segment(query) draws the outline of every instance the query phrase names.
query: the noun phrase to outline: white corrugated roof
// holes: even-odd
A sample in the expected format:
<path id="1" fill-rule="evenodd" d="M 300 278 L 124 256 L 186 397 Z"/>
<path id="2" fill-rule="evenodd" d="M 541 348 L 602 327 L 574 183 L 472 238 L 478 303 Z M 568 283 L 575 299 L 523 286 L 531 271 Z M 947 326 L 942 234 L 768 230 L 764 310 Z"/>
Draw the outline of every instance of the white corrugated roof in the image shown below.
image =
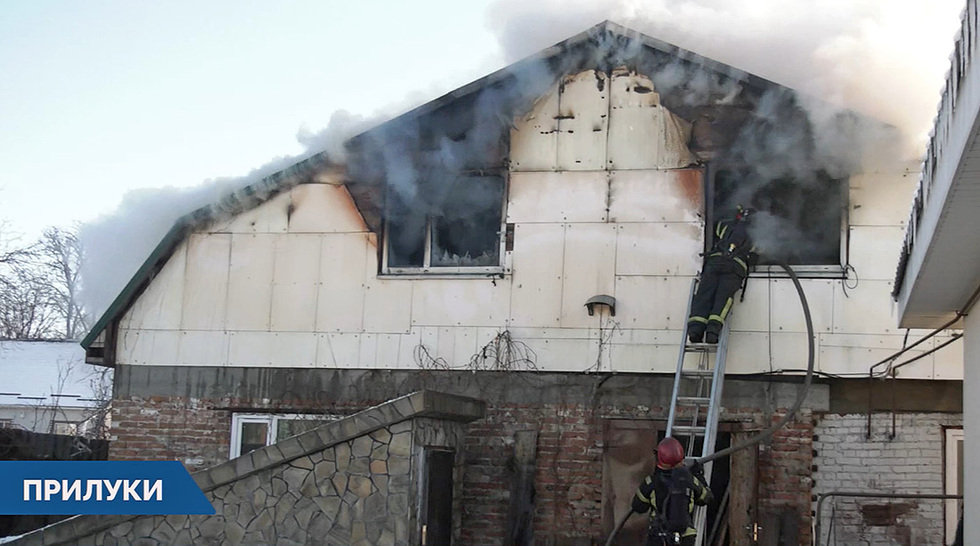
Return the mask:
<path id="1" fill-rule="evenodd" d="M 61 407 L 85 407 L 94 405 L 96 393 L 92 383 L 100 369 L 84 363 L 84 349 L 75 341 L 56 342 L 48 341 L 0 341 L 0 405 L 53 405 L 57 401 Z"/>

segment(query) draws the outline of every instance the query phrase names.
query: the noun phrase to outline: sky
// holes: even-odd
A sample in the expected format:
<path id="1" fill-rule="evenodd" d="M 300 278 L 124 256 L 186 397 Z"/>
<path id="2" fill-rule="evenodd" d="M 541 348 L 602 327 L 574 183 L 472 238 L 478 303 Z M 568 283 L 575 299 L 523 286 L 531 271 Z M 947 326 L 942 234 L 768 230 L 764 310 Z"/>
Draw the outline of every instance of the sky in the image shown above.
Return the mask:
<path id="1" fill-rule="evenodd" d="M 907 135 L 909 158 L 921 157 L 935 113 L 964 0 L 443 0 L 389 1 L 285 0 L 277 2 L 238 0 L 135 2 L 125 0 L 0 0 L 0 223 L 0 238 L 35 239 L 44 227 L 80 225 L 91 243 L 90 260 L 114 269 L 112 278 L 99 277 L 99 306 L 120 289 L 177 217 L 214 198 L 224 189 L 286 165 L 372 125 L 428 101 L 606 19 L 895 125 Z"/>
<path id="2" fill-rule="evenodd" d="M 276 157 L 305 152 L 296 135 L 302 127 L 314 132 L 327 125 L 333 112 L 344 109 L 354 115 L 394 114 L 413 94 L 427 99 L 463 84 L 500 65 L 500 52 L 484 21 L 485 1 L 374 2 L 296 1 L 275 2 L 225 1 L 0 1 L 0 182 L 0 219 L 7 219 L 9 229 L 32 236 L 45 226 L 92 220 L 115 209 L 128 189 L 197 185 L 208 179 L 242 175 Z"/>

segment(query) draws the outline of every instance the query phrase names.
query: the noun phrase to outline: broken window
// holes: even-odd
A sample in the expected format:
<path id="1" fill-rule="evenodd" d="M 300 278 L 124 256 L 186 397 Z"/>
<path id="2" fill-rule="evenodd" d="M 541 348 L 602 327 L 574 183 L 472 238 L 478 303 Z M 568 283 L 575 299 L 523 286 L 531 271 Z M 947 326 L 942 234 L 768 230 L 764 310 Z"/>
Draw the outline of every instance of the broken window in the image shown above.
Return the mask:
<path id="1" fill-rule="evenodd" d="M 846 229 L 845 218 L 847 187 L 846 181 L 833 179 L 820 172 L 804 179 L 788 177 L 771 180 L 762 180 L 748 172 L 736 170 L 718 170 L 713 177 L 712 209 L 709 215 L 712 223 L 734 217 L 738 206 L 756 208 L 750 231 L 758 251 L 760 265 L 773 265 L 782 261 L 793 266 L 830 266 L 838 270 L 844 262 L 842 258 L 842 235 Z"/>
<path id="2" fill-rule="evenodd" d="M 502 176 L 462 175 L 436 188 L 421 186 L 408 197 L 390 188 L 387 207 L 385 271 L 390 273 L 413 272 L 432 269 L 441 272 L 465 272 L 480 268 L 495 268 L 500 266 L 502 212 L 503 206 L 504 182 Z"/>
<path id="3" fill-rule="evenodd" d="M 329 421 L 337 420 L 340 416 L 320 414 L 237 414 L 233 415 L 230 447 L 230 458 L 235 458 L 255 450 L 275 443 L 286 438 L 306 432 Z"/>

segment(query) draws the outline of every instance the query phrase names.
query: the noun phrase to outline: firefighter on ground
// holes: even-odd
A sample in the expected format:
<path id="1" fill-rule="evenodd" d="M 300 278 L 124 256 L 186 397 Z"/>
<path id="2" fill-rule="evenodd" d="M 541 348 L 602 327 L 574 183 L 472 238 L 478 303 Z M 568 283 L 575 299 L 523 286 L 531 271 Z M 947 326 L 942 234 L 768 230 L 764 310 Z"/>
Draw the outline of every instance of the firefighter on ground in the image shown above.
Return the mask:
<path id="1" fill-rule="evenodd" d="M 717 343 L 725 320 L 734 302 L 734 294 L 743 286 L 748 273 L 748 267 L 756 262 L 757 256 L 748 231 L 749 224 L 755 209 L 739 207 L 734 220 L 720 221 L 715 228 L 715 241 L 712 247 L 705 255 L 699 283 L 691 305 L 691 315 L 688 322 L 688 336 L 691 343 Z"/>
<path id="2" fill-rule="evenodd" d="M 632 511 L 639 513 L 650 512 L 647 536 L 647 546 L 657 546 L 692 545 L 696 544 L 697 530 L 693 525 L 695 505 L 706 505 L 713 501 L 713 494 L 706 484 L 702 466 L 696 462 L 689 468 L 684 465 L 684 449 L 680 442 L 672 437 L 667 437 L 659 443 L 656 450 L 657 464 L 653 473 L 645 478 L 632 500 Z"/>

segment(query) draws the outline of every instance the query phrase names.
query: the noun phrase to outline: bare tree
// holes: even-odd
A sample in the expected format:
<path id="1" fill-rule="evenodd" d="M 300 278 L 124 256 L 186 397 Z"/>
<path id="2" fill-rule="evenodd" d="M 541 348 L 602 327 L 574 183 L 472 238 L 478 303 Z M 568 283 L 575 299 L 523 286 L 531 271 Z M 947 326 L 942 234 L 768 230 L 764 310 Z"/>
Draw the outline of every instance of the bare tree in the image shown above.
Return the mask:
<path id="1" fill-rule="evenodd" d="M 78 300 L 82 254 L 81 247 L 74 230 L 54 227 L 48 228 L 36 243 L 29 245 L 19 245 L 17 239 L 4 232 L 0 222 L 0 339 L 78 339 L 86 330 L 86 316 Z"/>
<path id="2" fill-rule="evenodd" d="M 77 339 L 86 329 L 84 312 L 78 301 L 80 282 L 80 271 L 83 258 L 82 250 L 75 231 L 56 227 L 49 227 L 35 246 L 35 258 L 51 288 L 51 305 L 56 311 L 63 324 L 65 339 Z"/>
<path id="3" fill-rule="evenodd" d="M 57 327 L 58 318 L 50 303 L 52 296 L 52 290 L 42 277 L 37 276 L 31 267 L 19 264 L 9 268 L 0 281 L 0 338 L 9 339 L 47 339 L 58 336 Z"/>

